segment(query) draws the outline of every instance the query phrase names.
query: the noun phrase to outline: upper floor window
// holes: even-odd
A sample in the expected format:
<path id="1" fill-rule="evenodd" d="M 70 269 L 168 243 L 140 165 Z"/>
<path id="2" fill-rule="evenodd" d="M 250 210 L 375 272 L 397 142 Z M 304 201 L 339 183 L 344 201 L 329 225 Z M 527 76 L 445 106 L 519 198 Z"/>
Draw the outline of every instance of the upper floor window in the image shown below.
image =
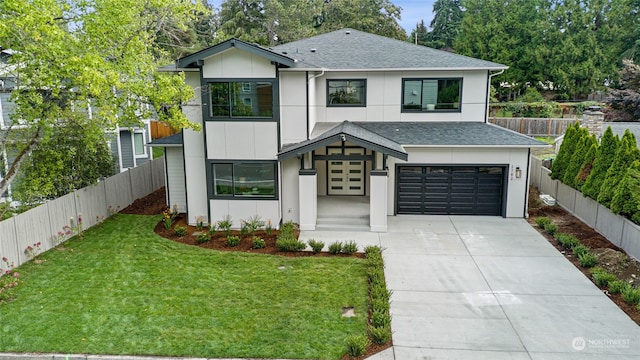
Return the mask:
<path id="1" fill-rule="evenodd" d="M 449 78 L 445 79 L 403 79 L 403 89 L 402 112 L 429 112 L 433 111 L 438 112 L 459 112 L 462 86 L 462 78 Z"/>
<path id="2" fill-rule="evenodd" d="M 235 81 L 233 82 L 213 82 L 209 83 L 210 101 L 210 116 L 214 118 L 273 118 L 273 108 L 274 104 L 273 83 L 270 81 Z"/>
<path id="3" fill-rule="evenodd" d="M 361 107 L 366 106 L 366 79 L 347 80 L 345 79 L 335 80 L 329 79 L 327 82 L 327 106 L 331 107 L 348 106 Z"/>

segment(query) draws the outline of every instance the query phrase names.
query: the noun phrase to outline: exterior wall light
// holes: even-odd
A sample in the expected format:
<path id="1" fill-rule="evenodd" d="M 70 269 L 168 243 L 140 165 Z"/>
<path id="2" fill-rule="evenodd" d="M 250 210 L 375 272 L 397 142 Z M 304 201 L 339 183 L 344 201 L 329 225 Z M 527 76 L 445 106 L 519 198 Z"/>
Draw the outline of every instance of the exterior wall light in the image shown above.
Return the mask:
<path id="1" fill-rule="evenodd" d="M 521 171 L 520 167 L 516 167 L 515 173 L 515 177 L 517 178 L 521 178 L 522 174 L 522 169 Z"/>

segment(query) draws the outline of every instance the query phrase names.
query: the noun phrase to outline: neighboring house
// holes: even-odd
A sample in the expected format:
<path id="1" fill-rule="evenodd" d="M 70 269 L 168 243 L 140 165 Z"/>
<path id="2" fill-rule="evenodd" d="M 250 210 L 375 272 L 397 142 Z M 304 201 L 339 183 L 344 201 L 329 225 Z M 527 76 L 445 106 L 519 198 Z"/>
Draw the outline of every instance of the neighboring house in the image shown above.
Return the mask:
<path id="1" fill-rule="evenodd" d="M 602 124 L 603 128 L 603 132 L 609 126 L 613 130 L 611 131 L 621 139 L 627 129 L 634 134 L 636 138 L 637 146 L 640 147 L 640 122 L 606 122 Z"/>
<path id="2" fill-rule="evenodd" d="M 229 214 L 237 227 L 241 220 L 256 215 L 273 222 L 294 221 L 305 231 L 347 223 L 379 232 L 386 232 L 388 215 L 414 214 L 489 215 L 507 217 L 524 217 L 526 213 L 530 148 L 548 146 L 526 136 L 487 123 L 488 91 L 491 76 L 501 73 L 507 66 L 441 51 L 350 29 L 344 29 L 270 48 L 266 48 L 232 39 L 185 57 L 160 70 L 184 72 L 187 83 L 197 90 L 193 101 L 182 109 L 192 122 L 202 125 L 202 132 L 185 130 L 180 134 L 150 143 L 166 147 L 167 201 L 187 213 L 189 223 L 195 224 L 197 216 L 206 216 L 212 223 Z"/>

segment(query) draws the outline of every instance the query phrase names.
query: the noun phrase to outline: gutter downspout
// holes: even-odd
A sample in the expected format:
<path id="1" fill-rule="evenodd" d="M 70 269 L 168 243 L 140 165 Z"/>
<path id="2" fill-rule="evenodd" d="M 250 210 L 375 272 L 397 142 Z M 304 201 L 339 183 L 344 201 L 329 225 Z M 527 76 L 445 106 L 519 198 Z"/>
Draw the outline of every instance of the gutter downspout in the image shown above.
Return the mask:
<path id="1" fill-rule="evenodd" d="M 491 81 L 492 77 L 502 74 L 505 70 L 503 69 L 498 72 L 493 74 L 489 74 L 488 78 L 487 87 L 487 91 L 485 115 L 485 123 L 488 123 L 489 113 L 489 105 L 490 95 Z"/>
<path id="2" fill-rule="evenodd" d="M 309 140 L 310 138 L 310 110 L 309 101 L 310 99 L 309 94 L 309 90 L 310 80 L 323 76 L 325 73 L 326 69 L 322 68 L 320 73 L 318 74 L 312 75 L 310 78 L 308 70 L 306 73 L 307 74 L 306 87 L 306 96 L 307 104 L 306 102 L 307 118 L 307 134 L 306 139 Z"/>

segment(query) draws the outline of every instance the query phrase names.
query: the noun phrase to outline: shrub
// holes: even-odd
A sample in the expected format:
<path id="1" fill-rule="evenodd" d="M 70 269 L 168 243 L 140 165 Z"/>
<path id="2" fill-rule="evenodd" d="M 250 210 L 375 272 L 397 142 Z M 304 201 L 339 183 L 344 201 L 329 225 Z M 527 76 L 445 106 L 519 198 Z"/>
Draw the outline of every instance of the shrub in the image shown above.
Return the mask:
<path id="1" fill-rule="evenodd" d="M 265 222 L 263 221 L 259 215 L 255 215 L 250 217 L 250 218 L 246 220 L 242 220 L 243 225 L 245 226 L 246 230 L 249 235 L 253 236 L 255 232 L 259 230 L 265 226 Z"/>
<path id="2" fill-rule="evenodd" d="M 240 239 L 238 236 L 232 235 L 234 236 L 228 236 L 226 240 L 226 246 L 230 247 L 234 247 L 239 245 L 240 241 Z"/>
<path id="3" fill-rule="evenodd" d="M 288 252 L 298 251 L 302 250 L 306 248 L 306 244 L 292 237 L 279 237 L 276 242 L 276 246 L 279 251 Z"/>
<path id="4" fill-rule="evenodd" d="M 584 245 L 580 244 L 575 246 L 572 249 L 574 255 L 579 258 L 581 256 L 590 252 L 590 248 Z"/>
<path id="5" fill-rule="evenodd" d="M 174 229 L 174 234 L 179 237 L 185 236 L 187 232 L 187 228 L 183 226 L 176 226 Z"/>
<path id="6" fill-rule="evenodd" d="M 254 236 L 253 239 L 253 248 L 256 249 L 261 249 L 266 247 L 266 244 L 264 240 L 263 239 L 256 236 Z"/>
<path id="7" fill-rule="evenodd" d="M 391 318 L 389 312 L 377 310 L 378 311 L 373 311 L 371 315 L 371 323 L 373 327 L 386 327 L 391 325 Z"/>
<path id="8" fill-rule="evenodd" d="M 382 299 L 372 299 L 371 302 L 371 311 L 377 311 L 386 312 L 388 313 L 390 309 L 390 305 L 388 300 Z"/>
<path id="9" fill-rule="evenodd" d="M 389 301 L 391 297 L 393 291 L 386 289 L 386 285 L 383 281 L 382 283 L 372 283 L 371 285 L 370 292 L 372 299 L 379 299 L 387 301 Z"/>
<path id="10" fill-rule="evenodd" d="M 554 162 L 553 161 L 550 177 L 553 179 L 557 179 L 562 180 L 570 162 L 571 158 L 575 151 L 579 141 L 579 130 L 580 126 L 578 121 L 573 126 L 569 126 L 565 133 L 561 146 Z"/>
<path id="11" fill-rule="evenodd" d="M 579 138 L 574 152 L 571 156 L 562 180 L 563 183 L 574 188 L 579 189 L 575 183 L 575 179 L 579 172 L 592 145 L 597 144 L 597 141 L 595 135 L 592 136 L 586 128 L 579 128 Z"/>
<path id="12" fill-rule="evenodd" d="M 330 244 L 328 248 L 329 253 L 333 254 L 337 254 L 341 252 L 342 250 L 343 245 L 342 242 L 337 241 Z"/>
<path id="13" fill-rule="evenodd" d="M 636 305 L 640 304 L 640 289 L 630 286 L 626 288 L 621 292 L 622 298 L 625 302 L 631 305 Z"/>
<path id="14" fill-rule="evenodd" d="M 580 265 L 587 268 L 592 267 L 596 265 L 598 261 L 598 257 L 595 255 L 589 252 L 583 254 L 578 256 L 578 261 Z"/>
<path id="15" fill-rule="evenodd" d="M 197 243 L 200 244 L 207 242 L 210 240 L 210 237 L 208 233 L 204 232 L 202 233 L 200 233 L 197 237 Z"/>
<path id="16" fill-rule="evenodd" d="M 550 224 L 545 225 L 544 229 L 546 233 L 553 236 L 557 231 L 558 230 L 558 226 L 554 224 L 550 223 Z"/>
<path id="17" fill-rule="evenodd" d="M 595 284 L 600 287 L 605 287 L 609 286 L 609 284 L 617 279 L 615 275 L 599 267 L 591 269 L 591 274 Z"/>
<path id="18" fill-rule="evenodd" d="M 381 344 L 379 345 L 386 344 L 390 339 L 391 341 L 391 330 L 390 326 L 380 327 L 369 326 L 369 333 L 371 338 L 375 344 Z"/>
<path id="19" fill-rule="evenodd" d="M 591 171 L 581 189 L 584 195 L 593 199 L 597 199 L 602 185 L 606 177 L 606 174 L 608 169 L 612 163 L 619 145 L 619 140 L 613 133 L 610 127 L 607 127 L 602 137 L 600 144 L 597 149 L 596 154 Z"/>
<path id="20" fill-rule="evenodd" d="M 345 341 L 347 353 L 349 356 L 358 357 L 364 355 L 369 344 L 369 339 L 364 335 L 351 335 L 346 338 Z"/>
<path id="21" fill-rule="evenodd" d="M 356 252 L 357 252 L 358 248 L 357 243 L 354 241 L 348 241 L 342 245 L 342 250 L 341 248 L 342 253 L 348 254 L 352 254 Z"/>
<path id="22" fill-rule="evenodd" d="M 633 161 L 638 160 L 639 156 L 635 138 L 633 134 L 626 130 L 625 134 L 622 138 L 613 161 L 608 169 L 597 199 L 598 202 L 608 207 L 610 206 L 614 195 L 614 193 Z"/>
<path id="23" fill-rule="evenodd" d="M 621 293 L 631 286 L 630 284 L 623 280 L 615 280 L 609 282 L 609 291 L 612 295 L 613 294 Z"/>
<path id="24" fill-rule="evenodd" d="M 640 188 L 640 161 L 634 161 L 618 185 L 615 191 L 612 199 L 610 208 L 612 212 L 619 214 L 633 220 L 634 216 L 640 212 L 640 192 L 638 191 Z"/>
<path id="25" fill-rule="evenodd" d="M 576 246 L 580 245 L 580 243 L 578 239 L 574 236 L 569 234 L 563 233 L 557 233 L 555 236 L 556 240 L 565 248 L 567 249 L 571 249 Z"/>
<path id="26" fill-rule="evenodd" d="M 552 221 L 550 218 L 546 217 L 538 217 L 535 220 L 535 224 L 536 222 L 537 226 L 543 229 L 545 228 L 545 226 L 552 223 Z"/>
<path id="27" fill-rule="evenodd" d="M 225 237 L 229 238 L 233 224 L 232 220 L 230 215 L 227 215 L 220 220 L 216 223 L 217 230 L 218 229 L 224 233 Z"/>
<path id="28" fill-rule="evenodd" d="M 295 234 L 296 226 L 293 222 L 289 221 L 284 223 L 280 226 L 279 237 L 286 237 L 290 236 L 291 237 L 295 237 Z"/>
<path id="29" fill-rule="evenodd" d="M 313 253 L 317 253 L 321 252 L 324 247 L 325 243 L 321 241 L 317 241 L 313 239 L 308 240 L 308 244 L 311 248 L 313 252 Z"/>
<path id="30" fill-rule="evenodd" d="M 378 268 L 372 268 L 372 269 L 368 271 L 367 275 L 370 283 L 374 284 L 380 282 L 384 283 L 384 273 L 382 269 Z"/>

